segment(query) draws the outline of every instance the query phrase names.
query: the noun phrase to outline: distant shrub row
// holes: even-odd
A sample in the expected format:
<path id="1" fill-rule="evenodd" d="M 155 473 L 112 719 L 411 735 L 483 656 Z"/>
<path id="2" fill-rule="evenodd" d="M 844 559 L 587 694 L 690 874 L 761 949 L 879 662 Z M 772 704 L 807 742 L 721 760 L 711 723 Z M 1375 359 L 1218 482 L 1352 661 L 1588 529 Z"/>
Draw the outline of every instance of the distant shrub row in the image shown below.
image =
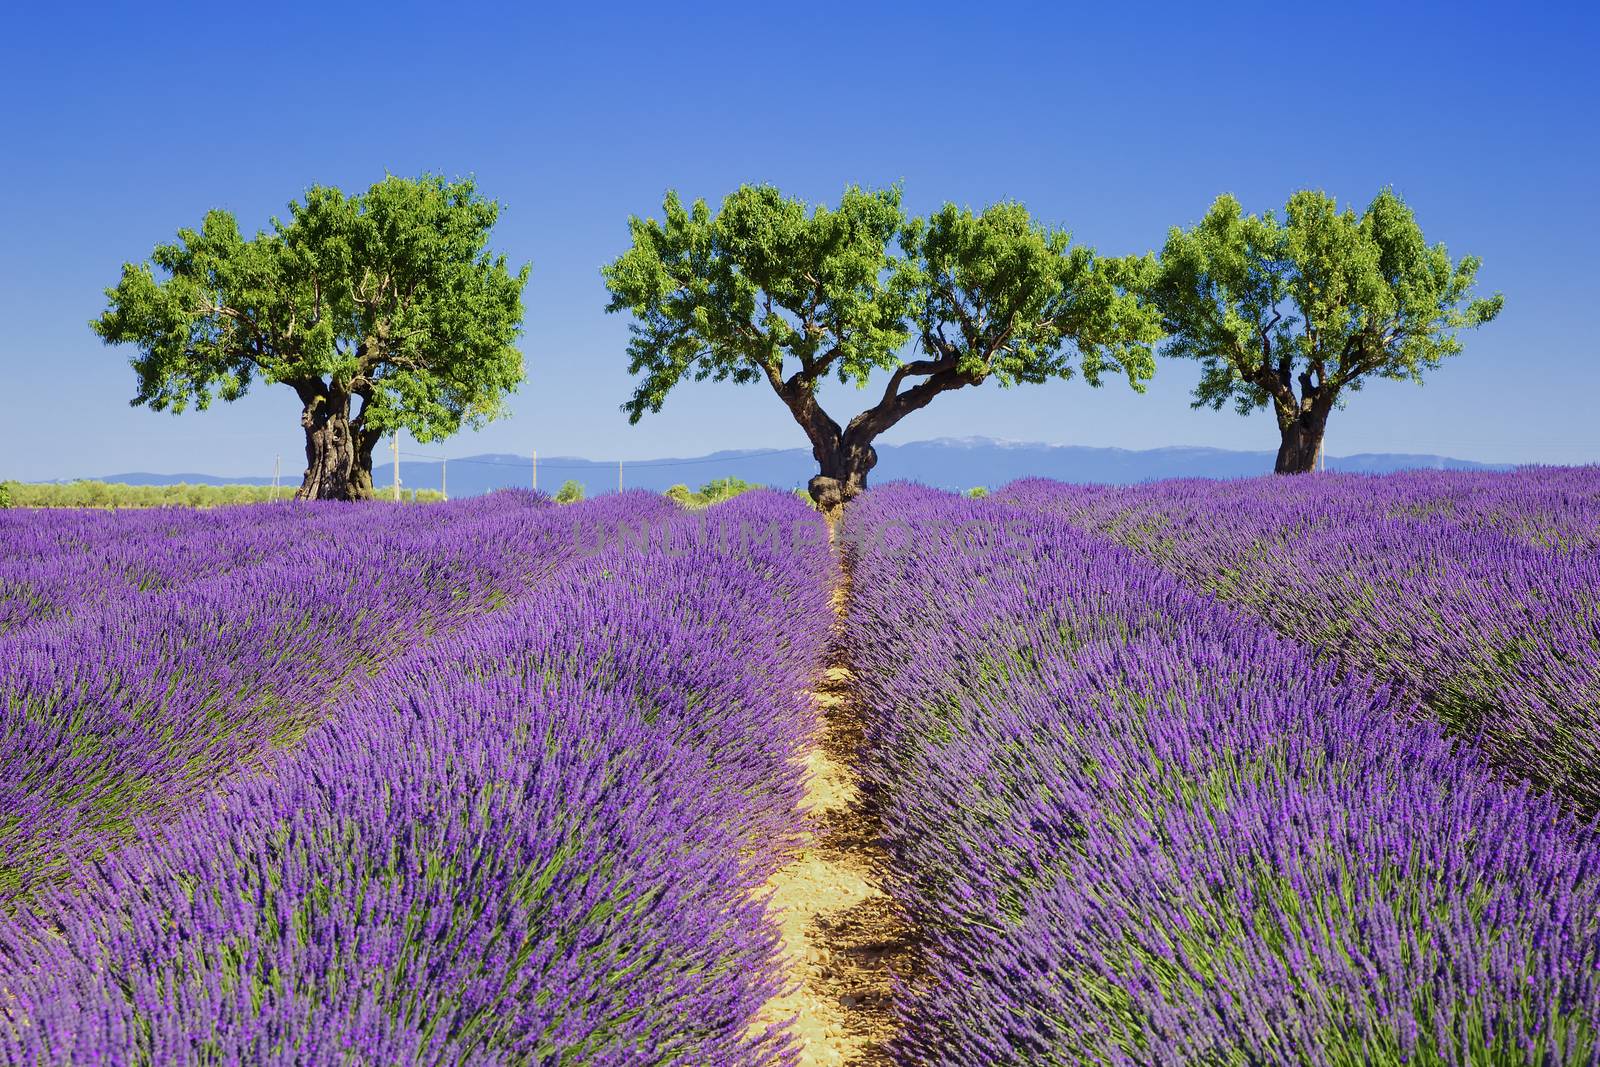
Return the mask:
<path id="1" fill-rule="evenodd" d="M 684 484 L 677 484 L 668 488 L 664 495 L 681 506 L 692 508 L 701 508 L 733 498 L 751 490 L 763 487 L 735 477 L 727 477 L 709 481 L 697 491 Z M 585 499 L 584 483 L 570 478 L 560 488 L 553 499 L 559 504 L 578 503 Z"/>
<path id="2" fill-rule="evenodd" d="M 12 507 L 65 508 L 77 507 L 128 508 L 172 506 L 208 507 L 292 500 L 294 488 L 247 485 L 193 485 L 187 484 L 142 486 L 80 479 L 69 483 L 36 483 L 0 482 L 0 508 Z M 761 486 L 733 477 L 712 480 L 696 491 L 681 483 L 670 487 L 664 494 L 682 506 L 698 508 L 724 501 Z M 557 503 L 577 503 L 585 498 L 584 487 L 580 481 L 567 480 L 554 497 Z M 410 503 L 434 503 L 444 499 L 437 490 L 401 490 L 401 500 Z M 965 492 L 968 497 L 980 498 L 989 494 L 985 487 L 976 487 Z M 390 501 L 392 489 L 378 489 L 375 498 Z M 796 495 L 809 500 L 809 493 L 796 489 Z"/>
<path id="3" fill-rule="evenodd" d="M 734 477 L 726 477 L 713 480 L 702 486 L 700 490 L 694 491 L 684 484 L 675 485 L 666 490 L 666 495 L 680 505 L 691 507 L 703 507 L 736 497 L 741 494 L 761 487 Z"/>
<path id="4" fill-rule="evenodd" d="M 0 482 L 0 507 L 136 507 L 185 506 L 207 507 L 292 500 L 294 488 L 246 485 L 195 485 L 187 484 L 141 486 L 81 479 L 70 484 Z M 402 490 L 401 499 L 406 502 L 429 503 L 443 500 L 442 494 L 433 490 Z M 391 499 L 391 490 L 379 490 L 378 499 Z"/>

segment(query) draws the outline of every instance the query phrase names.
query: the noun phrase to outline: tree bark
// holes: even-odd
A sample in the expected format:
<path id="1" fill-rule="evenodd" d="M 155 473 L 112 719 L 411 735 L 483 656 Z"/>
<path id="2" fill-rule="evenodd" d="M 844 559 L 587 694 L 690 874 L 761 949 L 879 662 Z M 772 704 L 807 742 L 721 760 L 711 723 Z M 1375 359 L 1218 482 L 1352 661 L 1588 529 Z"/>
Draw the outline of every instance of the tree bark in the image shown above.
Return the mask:
<path id="1" fill-rule="evenodd" d="M 305 434 L 307 467 L 296 499 L 337 500 L 356 500 L 363 496 L 363 480 L 358 461 L 358 434 L 350 418 L 351 395 L 318 383 L 295 384 L 303 403 L 301 422 Z M 371 445 L 366 450 L 365 491 L 371 491 Z"/>
<path id="2" fill-rule="evenodd" d="M 375 449 L 381 438 L 381 433 L 366 429 L 357 419 L 352 426 L 353 439 L 355 443 L 355 452 L 352 478 L 358 498 L 369 498 L 375 495 L 373 480 L 373 456 Z"/>
<path id="3" fill-rule="evenodd" d="M 906 415 L 925 406 L 939 393 L 983 382 L 984 374 L 960 370 L 956 356 L 944 353 L 943 358 L 917 361 L 899 366 L 878 403 L 857 415 L 843 428 L 819 406 L 815 393 L 816 373 L 808 366 L 785 381 L 773 365 L 762 365 L 771 384 L 809 438 L 820 472 L 808 482 L 808 490 L 816 506 L 831 518 L 866 489 L 868 476 L 879 458 L 872 442 Z M 901 392 L 900 387 L 908 376 L 922 380 Z"/>
<path id="4" fill-rule="evenodd" d="M 1308 473 L 1315 469 L 1325 432 L 1326 414 L 1315 410 L 1302 412 L 1281 424 L 1281 444 L 1274 469 L 1276 474 L 1293 474 Z"/>
<path id="5" fill-rule="evenodd" d="M 877 453 L 871 444 L 866 442 L 847 442 L 842 435 L 836 447 L 826 450 L 813 449 L 819 464 L 819 474 L 810 479 L 808 489 L 814 502 L 826 514 L 835 514 L 847 503 L 865 491 L 868 475 L 877 462 Z"/>

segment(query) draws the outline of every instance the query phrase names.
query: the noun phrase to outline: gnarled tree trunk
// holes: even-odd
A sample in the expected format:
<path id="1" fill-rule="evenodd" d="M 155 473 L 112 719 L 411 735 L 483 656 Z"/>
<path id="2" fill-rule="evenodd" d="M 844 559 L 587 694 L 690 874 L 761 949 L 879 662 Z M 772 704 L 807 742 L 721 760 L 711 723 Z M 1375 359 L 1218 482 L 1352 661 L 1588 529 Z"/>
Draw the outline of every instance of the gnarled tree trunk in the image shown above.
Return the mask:
<path id="1" fill-rule="evenodd" d="M 809 438 L 820 472 L 807 483 L 814 504 L 833 520 L 843 507 L 866 490 L 868 475 L 879 459 L 872 442 L 908 414 L 927 405 L 939 393 L 983 382 L 984 370 L 962 370 L 955 355 L 946 353 L 939 359 L 921 360 L 903 364 L 894 372 L 879 402 L 856 416 L 843 428 L 819 406 L 815 391 L 819 370 L 827 363 L 807 365 L 786 381 L 780 376 L 777 364 L 763 364 L 770 383 Z M 909 377 L 921 381 L 901 392 L 900 386 Z M 926 340 L 930 348 L 937 347 L 931 337 Z"/>
<path id="2" fill-rule="evenodd" d="M 846 434 L 831 448 L 814 447 L 813 452 L 819 463 L 819 474 L 809 479 L 808 490 L 818 508 L 829 514 L 835 513 L 847 503 L 865 491 L 868 475 L 877 462 L 877 453 L 870 443 L 849 441 Z"/>
<path id="3" fill-rule="evenodd" d="M 352 478 L 358 498 L 369 498 L 375 496 L 373 481 L 373 453 L 382 436 L 379 432 L 365 428 L 359 417 L 351 423 L 355 450 Z"/>
<path id="4" fill-rule="evenodd" d="M 1327 380 L 1320 360 L 1298 374 L 1299 396 L 1294 393 L 1289 357 L 1281 357 L 1276 373 L 1264 364 L 1256 383 L 1273 397 L 1281 441 L 1274 468 L 1275 474 L 1299 474 L 1313 471 L 1320 456 L 1328 416 L 1335 404 L 1342 382 Z"/>
<path id="5" fill-rule="evenodd" d="M 301 501 L 354 501 L 361 494 L 355 467 L 355 430 L 350 424 L 350 395 L 323 386 L 322 382 L 298 382 L 294 388 L 301 398 L 301 429 L 306 431 L 306 474 L 294 499 Z"/>
<path id="6" fill-rule="evenodd" d="M 1313 410 L 1302 412 L 1290 419 L 1280 420 L 1281 444 L 1277 456 L 1274 471 L 1278 474 L 1299 474 L 1313 471 L 1319 457 L 1326 426 L 1326 413 Z"/>
<path id="7" fill-rule="evenodd" d="M 352 392 L 313 378 L 292 383 L 302 401 L 301 423 L 306 437 L 306 470 L 296 499 L 347 500 L 365 499 L 373 495 L 372 456 L 382 434 L 365 426 L 365 394 Z M 362 410 L 352 417 L 352 400 L 355 395 L 363 396 Z"/>
<path id="8" fill-rule="evenodd" d="M 868 475 L 877 462 L 877 454 L 871 443 L 879 431 L 875 426 L 858 426 L 859 418 L 844 429 L 820 407 L 810 386 L 778 383 L 778 390 L 812 444 L 812 451 L 820 472 L 809 480 L 808 489 L 814 503 L 830 520 L 837 517 L 844 505 L 865 491 Z"/>

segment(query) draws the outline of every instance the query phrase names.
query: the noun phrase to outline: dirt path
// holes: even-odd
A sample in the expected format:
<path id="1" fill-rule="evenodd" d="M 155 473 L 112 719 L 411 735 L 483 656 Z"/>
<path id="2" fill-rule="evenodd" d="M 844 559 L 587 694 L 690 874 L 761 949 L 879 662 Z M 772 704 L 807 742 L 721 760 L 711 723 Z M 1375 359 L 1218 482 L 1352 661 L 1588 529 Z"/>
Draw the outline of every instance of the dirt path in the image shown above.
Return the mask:
<path id="1" fill-rule="evenodd" d="M 800 1065 L 888 1064 L 881 1045 L 894 1031 L 890 973 L 906 973 L 913 958 L 909 932 L 881 886 L 886 863 L 877 816 L 862 806 L 855 768 L 863 743 L 860 710 L 854 701 L 849 666 L 836 657 L 813 692 L 820 711 L 820 730 L 806 754 L 807 786 L 803 806 L 812 816 L 814 831 L 796 855 L 767 882 L 771 912 L 779 923 L 793 989 L 768 1003 L 760 1016 L 762 1027 L 794 1018 L 792 1030 L 800 1042 Z M 834 606 L 842 627 L 847 594 L 843 588 L 835 592 Z"/>

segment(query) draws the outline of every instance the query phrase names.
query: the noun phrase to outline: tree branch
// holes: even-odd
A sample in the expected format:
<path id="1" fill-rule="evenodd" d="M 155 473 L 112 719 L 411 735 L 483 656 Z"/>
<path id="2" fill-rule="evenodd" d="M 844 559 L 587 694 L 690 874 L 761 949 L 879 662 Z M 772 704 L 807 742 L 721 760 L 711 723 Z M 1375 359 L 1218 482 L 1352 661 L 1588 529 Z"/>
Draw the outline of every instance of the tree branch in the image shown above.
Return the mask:
<path id="1" fill-rule="evenodd" d="M 880 406 L 891 402 L 896 395 L 901 384 L 907 376 L 929 376 L 945 370 L 952 370 L 958 365 L 954 356 L 946 356 L 937 360 L 920 360 L 900 364 L 893 373 L 879 401 Z"/>
<path id="2" fill-rule="evenodd" d="M 213 314 L 231 320 L 248 333 L 254 348 L 253 353 L 247 350 L 244 353 L 249 360 L 259 368 L 265 369 L 264 365 L 258 357 L 264 347 L 262 334 L 259 327 L 252 318 L 227 305 L 211 304 L 201 309 L 201 314 Z"/>
<path id="3" fill-rule="evenodd" d="M 788 408 L 811 442 L 815 458 L 822 464 L 838 454 L 842 437 L 840 427 L 820 406 L 804 370 L 798 371 L 786 381 L 781 375 L 781 367 L 763 361 L 758 362 L 775 392 Z"/>
<path id="4" fill-rule="evenodd" d="M 1340 369 L 1334 380 L 1341 387 L 1374 369 L 1366 360 L 1359 358 L 1360 331 L 1352 333 L 1346 340 L 1340 354 L 1339 363 Z"/>
<path id="5" fill-rule="evenodd" d="M 933 398 L 941 393 L 981 382 L 983 377 L 959 370 L 952 359 L 951 365 L 932 371 L 918 371 L 927 375 L 923 381 L 902 392 L 886 392 L 878 404 L 862 412 L 850 421 L 845 431 L 846 443 L 868 444 L 907 415 L 927 405 Z M 930 361 L 917 361 L 925 365 Z"/>

